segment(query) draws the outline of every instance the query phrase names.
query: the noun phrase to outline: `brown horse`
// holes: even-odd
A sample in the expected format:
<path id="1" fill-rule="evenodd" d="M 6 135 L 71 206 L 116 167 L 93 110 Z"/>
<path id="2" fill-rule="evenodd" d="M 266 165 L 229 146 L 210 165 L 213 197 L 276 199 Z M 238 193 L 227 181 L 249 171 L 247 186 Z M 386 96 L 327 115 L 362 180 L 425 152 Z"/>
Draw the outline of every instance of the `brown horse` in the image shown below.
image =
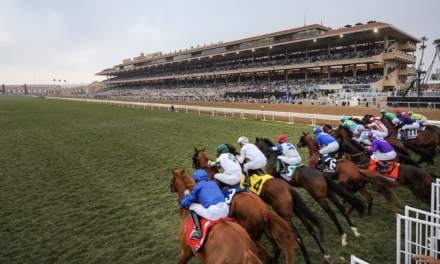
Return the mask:
<path id="1" fill-rule="evenodd" d="M 388 180 L 381 176 L 369 171 L 361 169 L 354 163 L 350 160 L 339 160 L 336 166 L 334 173 L 327 173 L 332 179 L 337 180 L 339 185 L 346 190 L 351 193 L 358 191 L 364 196 L 367 202 L 368 206 L 367 212 L 364 214 L 369 215 L 371 214 L 373 198 L 365 188 L 365 185 L 369 183 L 373 185 L 383 196 L 388 202 L 393 211 L 395 211 L 395 207 L 393 199 L 396 195 L 391 188 L 396 187 L 400 185 Z M 309 151 L 309 156 L 308 165 L 317 169 L 319 160 L 318 147 L 317 142 L 307 133 L 303 133 L 297 144 L 298 148 L 308 147 Z M 348 210 L 351 211 L 352 207 Z M 349 159 L 350 156 L 346 157 Z"/>
<path id="2" fill-rule="evenodd" d="M 401 186 L 404 186 L 409 188 L 415 197 L 421 200 L 430 206 L 431 203 L 431 184 L 433 181 L 433 177 L 437 179 L 437 176 L 422 169 L 409 165 L 404 165 L 400 164 L 398 171 L 398 179 L 397 183 Z M 367 168 L 370 158 L 365 152 L 362 146 L 358 144 L 355 140 L 345 139 L 342 138 L 340 142 L 340 151 L 346 153 L 350 155 L 351 159 L 355 164 L 364 168 Z"/>
<path id="3" fill-rule="evenodd" d="M 292 228 L 297 238 L 300 249 L 305 259 L 306 263 L 310 263 L 310 259 L 300 234 L 291 219 L 294 213 L 300 220 L 314 239 L 318 246 L 324 258 L 331 263 L 331 256 L 326 253 L 315 233 L 313 226 L 309 222 L 309 221 L 318 228 L 322 238 L 323 235 L 323 227 L 320 220 L 306 205 L 297 192 L 282 180 L 276 179 L 268 179 L 261 188 L 260 198 L 266 203 L 270 205 L 276 213 L 288 223 Z M 208 172 L 209 178 L 213 180 L 214 174 L 218 172 L 217 168 L 209 168 L 207 165 L 209 159 L 204 151 L 205 149 L 199 150 L 195 149 L 195 153 L 193 157 L 193 167 L 196 169 L 203 169 Z M 227 145 L 230 153 L 236 155 L 237 153 L 234 147 Z"/>
<path id="4" fill-rule="evenodd" d="M 194 255 L 203 263 L 234 263 L 239 264 L 243 263 L 252 264 L 263 263 L 257 258 L 258 251 L 256 246 L 243 227 L 231 221 L 219 222 L 209 229 L 206 239 L 203 246 L 198 252 L 194 254 L 190 246 L 186 245 L 186 231 L 189 219 L 189 210 L 180 209 L 180 215 L 179 238 L 182 248 L 179 258 L 179 264 L 183 264 L 188 262 L 190 258 Z M 179 204 L 183 197 L 186 189 L 192 189 L 195 184 L 185 173 L 185 169 L 180 171 L 172 171 L 169 187 L 170 191 L 178 193 L 178 200 Z"/>
<path id="5" fill-rule="evenodd" d="M 327 198 L 334 204 L 345 218 L 355 235 L 359 237 L 360 235 L 352 223 L 346 211 L 337 199 L 336 195 L 342 197 L 358 211 L 360 216 L 362 217 L 365 211 L 364 203 L 358 198 L 345 190 L 322 172 L 312 167 L 298 167 L 295 171 L 289 184 L 293 187 L 303 187 L 310 195 L 321 207 L 325 211 L 336 226 L 341 237 L 343 246 L 347 245 L 346 236 L 334 212 L 327 202 Z M 267 139 L 257 138 L 255 144 L 265 155 L 267 159 L 267 163 L 266 167 L 267 173 L 277 178 L 283 179 L 277 171 L 277 158 L 280 153 L 271 151 L 269 149 L 275 145 Z"/>
<path id="6" fill-rule="evenodd" d="M 403 145 L 409 149 L 422 156 L 420 160 L 417 163 L 419 164 L 426 161 L 429 164 L 434 164 L 433 157 L 437 155 L 436 148 L 439 144 L 439 138 L 436 133 L 427 130 L 417 129 L 418 137 L 415 139 L 409 139 L 404 141 Z M 388 136 L 386 139 L 386 141 L 393 145 L 398 143 L 395 141 L 401 141 L 397 139 L 398 133 L 398 127 L 391 123 L 389 119 L 382 116 L 379 120 L 388 128 Z M 363 119 L 368 119 L 374 116 L 371 115 L 366 115 Z M 430 157 L 425 154 L 427 152 L 432 157 Z"/>

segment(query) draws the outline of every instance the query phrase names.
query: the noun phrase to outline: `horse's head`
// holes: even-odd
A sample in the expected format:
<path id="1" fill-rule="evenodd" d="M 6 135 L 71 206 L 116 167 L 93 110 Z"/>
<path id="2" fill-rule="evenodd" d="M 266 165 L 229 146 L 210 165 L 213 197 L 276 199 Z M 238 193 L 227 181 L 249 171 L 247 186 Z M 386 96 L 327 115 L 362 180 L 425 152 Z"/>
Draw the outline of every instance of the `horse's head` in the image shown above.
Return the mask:
<path id="1" fill-rule="evenodd" d="M 204 149 L 198 150 L 195 147 L 195 153 L 192 157 L 192 161 L 193 161 L 192 165 L 193 169 L 199 169 L 206 168 L 208 160 L 208 159 L 204 151 L 206 147 L 202 148 Z"/>
<path id="2" fill-rule="evenodd" d="M 255 144 L 260 150 L 264 152 L 269 150 L 271 147 L 275 146 L 269 139 L 265 138 L 258 138 L 257 136 Z"/>
<path id="3" fill-rule="evenodd" d="M 328 124 L 321 124 L 322 131 L 326 133 L 330 134 L 334 131 L 332 126 Z"/>
<path id="4" fill-rule="evenodd" d="M 172 176 L 170 177 L 170 181 L 168 185 L 168 188 L 172 193 L 177 192 L 183 196 L 183 192 L 187 189 L 191 190 L 195 187 L 195 183 L 185 172 L 185 168 L 182 170 L 176 171 L 172 170 Z"/>
<path id="5" fill-rule="evenodd" d="M 307 146 L 306 136 L 310 135 L 309 134 L 309 132 L 307 133 L 303 132 L 303 135 L 302 135 L 297 143 L 297 147 L 300 148 L 307 147 L 308 145 Z"/>
<path id="6" fill-rule="evenodd" d="M 364 124 L 369 124 L 370 122 L 371 117 L 375 117 L 373 115 L 367 114 L 363 117 L 363 118 L 362 120 Z"/>
<path id="7" fill-rule="evenodd" d="M 350 140 L 354 136 L 352 131 L 346 127 L 341 125 L 334 131 L 334 133 L 332 135 L 333 137 L 338 138 L 350 138 Z"/>

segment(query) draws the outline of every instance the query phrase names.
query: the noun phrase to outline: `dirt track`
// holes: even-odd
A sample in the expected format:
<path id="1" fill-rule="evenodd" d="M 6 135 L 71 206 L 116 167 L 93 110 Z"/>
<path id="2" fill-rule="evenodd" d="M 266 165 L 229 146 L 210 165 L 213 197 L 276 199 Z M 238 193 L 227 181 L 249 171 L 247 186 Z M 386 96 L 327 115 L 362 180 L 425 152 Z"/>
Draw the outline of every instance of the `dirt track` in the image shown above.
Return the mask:
<path id="1" fill-rule="evenodd" d="M 243 103 L 230 103 L 208 102 L 173 101 L 177 105 L 186 105 L 208 107 L 231 108 L 255 110 L 261 110 L 264 104 L 264 110 L 269 111 L 274 111 L 317 114 L 336 115 L 357 116 L 363 116 L 366 114 L 371 114 L 376 116 L 380 116 L 379 110 L 383 108 L 369 107 L 370 108 L 362 107 L 323 106 L 299 105 L 275 104 Z M 440 110 L 415 109 L 401 108 L 402 111 L 413 111 L 421 114 L 432 120 L 440 120 Z M 100 100 L 115 100 L 122 101 L 143 102 L 167 104 L 172 103 L 167 100 L 152 100 L 130 99 L 97 99 Z M 317 124 L 326 123 L 332 125 L 336 125 L 340 123 L 336 121 L 324 120 L 317 119 Z M 311 123 L 309 119 L 295 118 L 294 122 Z M 279 117 L 275 117 L 275 120 L 282 121 L 288 121 L 288 118 Z M 384 108 L 390 112 L 394 112 L 394 108 Z M 255 118 L 255 115 L 246 115 L 246 117 Z M 271 119 L 271 116 L 266 116 L 266 119 Z M 260 114 L 257 118 L 261 118 Z"/>

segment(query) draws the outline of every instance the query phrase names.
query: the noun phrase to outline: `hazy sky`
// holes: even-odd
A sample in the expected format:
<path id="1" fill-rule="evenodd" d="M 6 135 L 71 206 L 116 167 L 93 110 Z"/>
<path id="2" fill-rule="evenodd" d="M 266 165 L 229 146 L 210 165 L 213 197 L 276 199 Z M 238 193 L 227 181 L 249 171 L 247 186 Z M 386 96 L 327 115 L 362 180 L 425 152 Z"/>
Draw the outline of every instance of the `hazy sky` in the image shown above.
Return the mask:
<path id="1" fill-rule="evenodd" d="M 336 28 L 349 24 L 374 20 L 392 24 L 419 38 L 425 36 L 429 38 L 427 50 L 424 57 L 431 61 L 434 54 L 432 40 L 440 38 L 440 0 L 371 0 L 367 1 L 325 0 L 303 1 L 292 0 L 280 1 L 273 0 L 269 1 L 254 0 L 250 1 L 180 0 L 140 1 L 122 0 L 90 1 L 38 0 L 0 0 L 0 84 L 32 84 L 36 75 L 36 83 L 52 83 L 53 78 L 65 80 L 69 83 L 91 82 L 104 79 L 94 75 L 103 69 L 119 64 L 124 59 L 139 56 L 140 52 L 149 53 L 160 51 L 164 53 L 219 41 L 228 41 L 303 26 L 305 14 L 307 24 L 321 23 L 325 26 Z"/>

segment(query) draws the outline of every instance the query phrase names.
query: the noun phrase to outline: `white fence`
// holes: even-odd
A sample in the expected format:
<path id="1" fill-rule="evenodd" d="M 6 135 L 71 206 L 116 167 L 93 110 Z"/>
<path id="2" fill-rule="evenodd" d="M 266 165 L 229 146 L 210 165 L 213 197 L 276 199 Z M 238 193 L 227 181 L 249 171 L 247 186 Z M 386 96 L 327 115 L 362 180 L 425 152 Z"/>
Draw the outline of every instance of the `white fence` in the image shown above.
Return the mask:
<path id="1" fill-rule="evenodd" d="M 353 255 L 351 255 L 351 262 L 349 263 L 354 264 L 369 264 L 369 263 L 362 260 L 358 258 Z"/>
<path id="2" fill-rule="evenodd" d="M 174 105 L 175 111 L 186 111 L 186 113 L 196 113 L 207 112 L 213 115 L 220 115 L 228 116 L 227 114 L 240 117 L 244 119 L 246 115 L 255 115 L 255 119 L 260 118 L 265 121 L 270 119 L 275 120 L 275 117 L 287 117 L 290 125 L 294 123 L 294 118 L 311 119 L 311 125 L 316 125 L 317 120 L 328 120 L 339 121 L 341 116 L 333 115 L 312 114 L 302 113 L 270 111 L 264 111 L 264 107 L 262 110 L 254 110 L 231 108 L 207 107 L 184 105 Z M 136 108 L 167 110 L 171 112 L 171 105 L 169 104 L 148 103 L 142 102 L 119 101 L 113 100 L 104 100 L 86 99 L 72 98 L 50 97 L 45 97 L 48 99 L 53 99 L 88 103 L 110 105 L 117 105 Z M 429 121 L 428 124 L 436 124 L 440 125 L 440 121 Z M 353 116 L 356 118 L 363 118 L 359 116 Z"/>

